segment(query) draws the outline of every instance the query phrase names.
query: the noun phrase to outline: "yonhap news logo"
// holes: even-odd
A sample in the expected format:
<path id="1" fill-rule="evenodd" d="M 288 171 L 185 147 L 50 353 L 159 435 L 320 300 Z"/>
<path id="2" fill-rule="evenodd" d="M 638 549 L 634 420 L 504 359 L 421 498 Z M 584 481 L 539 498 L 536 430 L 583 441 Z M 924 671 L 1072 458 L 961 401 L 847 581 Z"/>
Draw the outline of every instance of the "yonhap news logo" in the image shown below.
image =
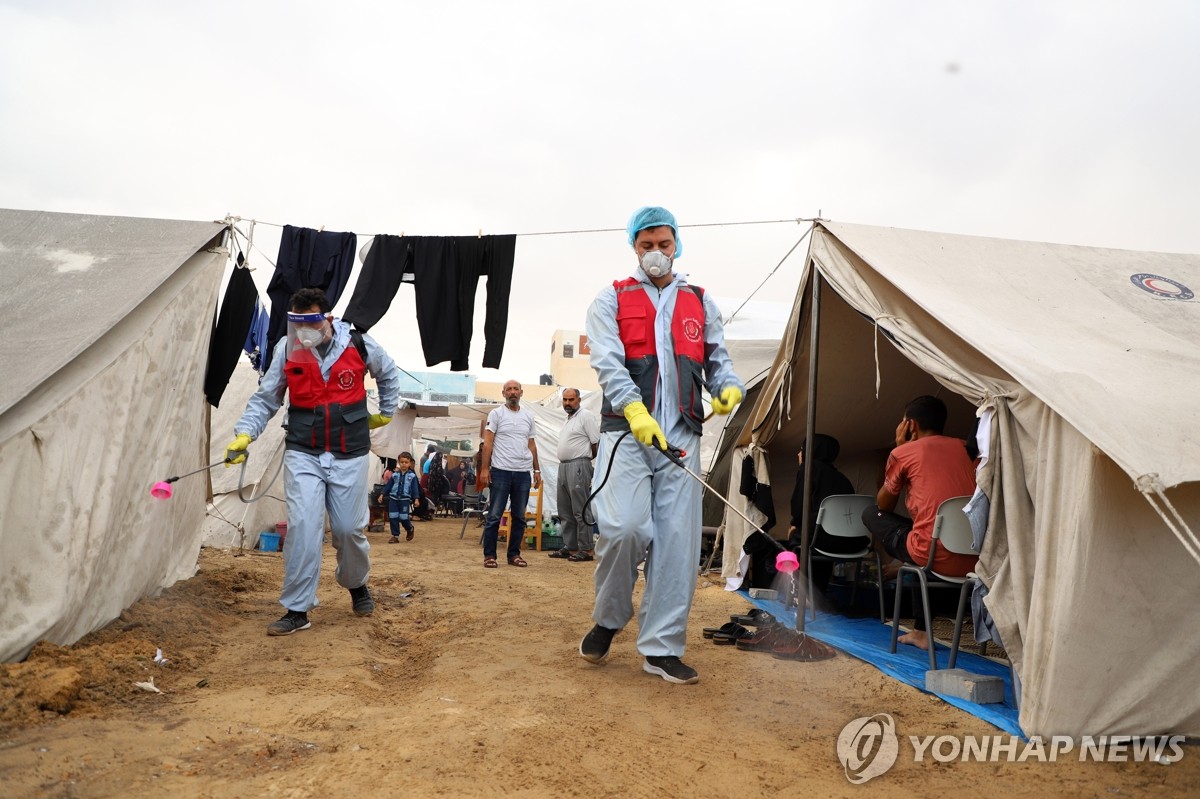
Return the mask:
<path id="1" fill-rule="evenodd" d="M 1180 761 L 1184 755 L 1182 745 L 1186 739 L 1183 735 L 1136 737 L 1132 736 L 1053 736 L 1047 739 L 1035 735 L 1025 739 L 1009 735 L 975 736 L 935 735 L 913 736 L 906 736 L 914 763 L 934 762 L 944 764 L 955 762 L 1057 762 L 1075 759 L 1081 762 L 1150 762 L 1167 765 Z M 849 782 L 860 785 L 889 771 L 898 759 L 901 747 L 894 720 L 889 714 L 879 713 L 872 716 L 854 719 L 843 727 L 837 739 L 837 754 Z"/>
<path id="2" fill-rule="evenodd" d="M 867 717 L 858 718 L 845 725 L 838 737 L 837 744 L 838 757 L 844 768 L 847 779 L 853 784 L 861 784 L 885 773 L 893 766 L 898 756 L 899 746 L 894 720 L 889 714 L 882 713 Z"/>

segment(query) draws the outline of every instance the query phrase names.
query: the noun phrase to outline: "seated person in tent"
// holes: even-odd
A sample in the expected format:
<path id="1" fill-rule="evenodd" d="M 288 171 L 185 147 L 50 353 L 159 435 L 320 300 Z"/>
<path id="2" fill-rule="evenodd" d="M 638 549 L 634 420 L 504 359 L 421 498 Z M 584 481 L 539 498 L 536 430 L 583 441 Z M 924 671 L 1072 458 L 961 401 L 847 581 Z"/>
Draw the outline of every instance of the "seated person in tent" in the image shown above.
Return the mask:
<path id="1" fill-rule="evenodd" d="M 895 433 L 895 447 L 888 456 L 883 484 L 878 492 L 876 505 L 863 511 L 863 522 L 874 537 L 876 548 L 898 560 L 923 567 L 928 565 L 936 512 L 942 502 L 952 497 L 972 495 L 975 488 L 975 471 L 962 440 L 942 435 L 948 414 L 944 401 L 932 396 L 920 396 L 908 403 Z M 948 552 L 939 542 L 933 561 L 935 571 L 952 576 L 964 576 L 975 567 L 976 558 Z M 915 630 L 900 637 L 898 641 L 926 649 L 929 645 L 928 631 L 924 630 L 923 612 L 917 608 Z M 912 519 L 894 513 L 901 492 L 907 490 L 905 505 Z M 885 579 L 896 574 L 898 563 L 890 569 L 885 566 Z"/>
<path id="2" fill-rule="evenodd" d="M 805 452 L 806 442 L 802 443 L 797 456 L 799 468 L 791 498 L 791 520 L 789 529 L 788 547 L 797 553 L 803 564 L 802 539 L 802 526 L 806 513 L 810 519 L 811 545 L 816 549 L 829 553 L 844 554 L 861 551 L 871 543 L 865 538 L 847 538 L 828 535 L 816 525 L 816 520 L 822 501 L 828 496 L 854 494 L 854 488 L 849 479 L 833 465 L 841 449 L 838 439 L 818 432 L 814 437 L 813 454 L 806 467 Z M 825 590 L 832 573 L 832 561 L 818 559 L 813 561 L 813 580 L 817 589 Z M 806 501 L 804 494 L 805 469 L 811 470 L 810 498 Z"/>
<path id="3" fill-rule="evenodd" d="M 462 494 L 463 490 L 462 482 L 464 471 L 464 461 L 452 455 L 447 461 L 448 465 L 452 459 L 455 464 L 447 467 L 445 472 L 449 487 L 449 491 L 453 493 Z"/>

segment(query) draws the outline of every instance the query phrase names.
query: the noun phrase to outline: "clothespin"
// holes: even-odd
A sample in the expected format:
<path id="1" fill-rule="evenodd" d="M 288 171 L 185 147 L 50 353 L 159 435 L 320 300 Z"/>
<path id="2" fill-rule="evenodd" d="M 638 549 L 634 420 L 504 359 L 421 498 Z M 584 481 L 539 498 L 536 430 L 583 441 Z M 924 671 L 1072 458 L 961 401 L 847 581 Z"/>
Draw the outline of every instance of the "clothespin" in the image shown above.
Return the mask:
<path id="1" fill-rule="evenodd" d="M 477 237 L 481 239 L 483 234 L 482 233 L 482 229 L 480 229 L 479 228 Z"/>
<path id="2" fill-rule="evenodd" d="M 323 232 L 325 226 L 323 224 L 318 228 L 318 232 Z"/>

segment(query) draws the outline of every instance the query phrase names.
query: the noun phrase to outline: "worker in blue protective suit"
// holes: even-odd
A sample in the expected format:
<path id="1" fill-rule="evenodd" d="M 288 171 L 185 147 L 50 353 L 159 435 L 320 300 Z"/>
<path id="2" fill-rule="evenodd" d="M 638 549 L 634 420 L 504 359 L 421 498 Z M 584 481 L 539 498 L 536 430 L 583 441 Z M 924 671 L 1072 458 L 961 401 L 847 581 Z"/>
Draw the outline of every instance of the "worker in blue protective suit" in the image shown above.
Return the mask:
<path id="1" fill-rule="evenodd" d="M 353 612 L 360 616 L 370 615 L 376 606 L 367 586 L 370 547 L 364 531 L 369 519 L 368 498 L 369 430 L 389 423 L 399 400 L 399 371 L 394 362 L 377 342 L 332 316 L 330 303 L 322 289 L 306 288 L 294 293 L 289 304 L 287 336 L 277 342 L 269 368 L 235 427 L 236 438 L 226 449 L 230 463 L 244 461 L 246 449 L 280 408 L 286 391 L 289 398 L 284 474 L 289 529 L 284 546 L 284 580 L 280 600 L 287 613 L 267 628 L 268 635 L 286 635 L 311 627 L 307 612 L 318 604 L 317 592 L 327 511 L 337 558 L 336 581 L 350 592 Z M 367 371 L 375 377 L 379 394 L 379 414 L 368 414 L 364 378 Z"/>
<path id="2" fill-rule="evenodd" d="M 645 560 L 646 585 L 638 615 L 637 649 L 645 658 L 643 670 L 676 684 L 697 683 L 699 673 L 683 662 L 687 621 L 697 577 L 701 539 L 701 484 L 662 454 L 668 443 L 685 451 L 684 461 L 695 474 L 700 470 L 699 448 L 704 413 L 700 389 L 708 389 L 714 412 L 728 415 L 745 394 L 725 347 L 722 320 L 713 298 L 671 269 L 682 251 L 675 217 L 662 207 L 639 208 L 626 229 L 639 263 L 633 276 L 601 289 L 588 311 L 586 325 L 591 361 L 604 394 L 595 483 L 608 479 L 592 502 L 600 534 L 596 552 L 594 626 L 581 641 L 579 653 L 593 664 L 606 659 L 613 638 L 634 615 L 632 595 L 640 561 Z"/>

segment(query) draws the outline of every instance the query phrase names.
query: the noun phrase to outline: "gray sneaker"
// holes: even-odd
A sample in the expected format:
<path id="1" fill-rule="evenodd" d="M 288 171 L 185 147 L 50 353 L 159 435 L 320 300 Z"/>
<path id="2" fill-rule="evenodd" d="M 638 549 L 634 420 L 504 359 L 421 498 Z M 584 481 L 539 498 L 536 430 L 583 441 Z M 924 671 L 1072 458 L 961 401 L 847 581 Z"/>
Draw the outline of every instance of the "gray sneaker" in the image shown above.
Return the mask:
<path id="1" fill-rule="evenodd" d="M 694 684 L 700 679 L 697 671 L 684 663 L 677 656 L 646 656 L 643 668 L 645 672 L 660 676 L 666 681 L 677 684 Z"/>
<path id="2" fill-rule="evenodd" d="M 586 635 L 581 642 L 579 649 L 580 655 L 590 662 L 598 664 L 603 662 L 608 655 L 612 639 L 618 631 L 600 626 L 596 624 Z"/>
<path id="3" fill-rule="evenodd" d="M 280 636 L 289 635 L 298 631 L 307 629 L 311 627 L 306 612 L 288 611 L 282 618 L 268 625 L 267 632 L 268 636 Z"/>
<path id="4" fill-rule="evenodd" d="M 366 585 L 350 590 L 353 612 L 359 616 L 370 616 L 375 608 L 375 602 L 370 593 Z"/>

